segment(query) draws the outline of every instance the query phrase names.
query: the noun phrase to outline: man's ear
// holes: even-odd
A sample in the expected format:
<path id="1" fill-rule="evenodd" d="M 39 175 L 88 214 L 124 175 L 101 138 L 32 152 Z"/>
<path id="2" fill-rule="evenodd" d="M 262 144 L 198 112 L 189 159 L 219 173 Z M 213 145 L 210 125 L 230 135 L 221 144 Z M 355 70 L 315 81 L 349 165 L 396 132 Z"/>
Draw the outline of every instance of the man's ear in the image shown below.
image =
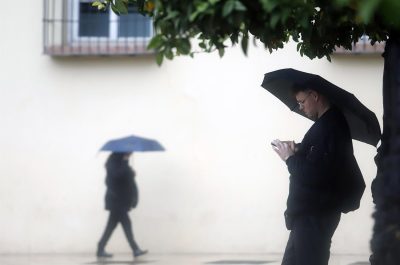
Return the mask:
<path id="1" fill-rule="evenodd" d="M 319 95 L 316 91 L 312 90 L 311 92 L 311 96 L 313 97 L 315 101 L 318 101 L 319 99 Z"/>

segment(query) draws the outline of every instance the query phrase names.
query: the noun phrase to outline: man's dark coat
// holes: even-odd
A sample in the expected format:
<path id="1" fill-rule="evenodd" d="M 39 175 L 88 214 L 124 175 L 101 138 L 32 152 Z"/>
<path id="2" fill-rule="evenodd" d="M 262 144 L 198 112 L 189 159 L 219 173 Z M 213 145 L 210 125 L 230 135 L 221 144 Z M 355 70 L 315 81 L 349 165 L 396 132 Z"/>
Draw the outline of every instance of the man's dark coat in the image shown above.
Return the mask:
<path id="1" fill-rule="evenodd" d="M 303 214 L 315 214 L 334 211 L 345 212 L 358 209 L 361 197 L 365 188 L 365 184 L 361 173 L 353 154 L 353 147 L 349 127 L 343 114 L 336 107 L 331 107 L 315 122 L 306 134 L 299 147 L 298 151 L 286 161 L 290 175 L 289 195 L 287 201 L 287 209 L 285 213 L 288 218 Z"/>
<path id="2" fill-rule="evenodd" d="M 135 173 L 129 165 L 127 160 L 123 160 L 115 161 L 111 160 L 106 163 L 107 176 L 106 177 L 106 183 L 107 189 L 105 199 L 106 210 L 128 211 L 132 208 L 136 207 L 138 200 L 138 191 L 137 186 L 135 182 Z"/>

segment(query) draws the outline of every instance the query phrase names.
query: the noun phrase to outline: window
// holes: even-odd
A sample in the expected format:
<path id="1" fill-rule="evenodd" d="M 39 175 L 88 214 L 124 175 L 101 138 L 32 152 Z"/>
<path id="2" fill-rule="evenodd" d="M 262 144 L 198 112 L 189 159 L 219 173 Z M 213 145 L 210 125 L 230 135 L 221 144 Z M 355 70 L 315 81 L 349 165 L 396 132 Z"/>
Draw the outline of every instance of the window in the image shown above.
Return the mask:
<path id="1" fill-rule="evenodd" d="M 109 25 L 112 24 L 109 21 L 110 14 L 109 10 L 101 11 L 94 9 L 89 2 L 83 2 L 81 1 L 74 11 L 73 15 L 75 16 L 74 19 L 78 21 L 74 30 L 75 38 L 84 37 L 109 37 L 110 27 Z"/>
<path id="2" fill-rule="evenodd" d="M 104 55 L 145 54 L 153 52 L 146 49 L 148 43 L 153 35 L 152 19 L 139 14 L 136 7 L 132 5 L 128 7 L 129 11 L 127 15 L 118 16 L 109 10 L 97 10 L 97 8 L 92 6 L 92 0 L 45 0 L 44 9 L 44 53 L 54 55 Z"/>

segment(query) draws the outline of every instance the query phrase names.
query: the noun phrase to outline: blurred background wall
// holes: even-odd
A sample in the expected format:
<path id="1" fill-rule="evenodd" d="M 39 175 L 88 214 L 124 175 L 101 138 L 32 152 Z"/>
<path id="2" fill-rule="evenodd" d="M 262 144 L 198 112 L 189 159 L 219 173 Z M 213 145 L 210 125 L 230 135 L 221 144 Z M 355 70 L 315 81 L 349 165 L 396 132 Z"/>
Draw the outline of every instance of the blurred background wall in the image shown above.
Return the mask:
<path id="1" fill-rule="evenodd" d="M 198 54 L 193 58 L 177 58 L 158 67 L 153 56 L 131 57 L 79 57 L 53 58 L 42 53 L 42 3 L 38 1 L 22 1 L 16 12 L 11 1 L 5 1 L 0 11 L 0 16 L 3 27 L 0 45 L 0 175 L 0 253 L 93 253 L 106 222 L 107 213 L 104 209 L 105 177 L 104 163 L 108 154 L 97 152 L 106 140 L 132 134 L 158 139 L 168 151 L 160 153 L 136 153 L 130 161 L 136 171 L 140 194 L 139 207 L 130 213 L 136 237 L 142 247 L 156 253 L 262 253 L 283 252 L 288 235 L 283 218 L 288 187 L 288 174 L 285 165 L 272 150 L 269 143 L 275 138 L 300 140 L 312 123 L 289 110 L 260 86 L 265 72 L 290 67 L 321 75 L 341 87 L 353 93 L 382 120 L 382 99 L 381 92 L 383 61 L 380 55 L 362 56 L 335 55 L 330 63 L 325 59 L 312 61 L 297 54 L 295 44 L 290 43 L 281 51 L 270 54 L 261 47 L 252 46 L 246 58 L 238 47 L 229 49 L 222 60 L 215 54 Z M 344 216 L 333 239 L 332 251 L 336 253 L 368 254 L 373 222 L 371 216 L 373 209 L 370 186 L 376 172 L 374 161 L 375 148 L 354 141 L 356 156 L 368 185 L 359 211 Z M 129 252 L 129 247 L 119 226 L 106 248 L 111 252 Z"/>

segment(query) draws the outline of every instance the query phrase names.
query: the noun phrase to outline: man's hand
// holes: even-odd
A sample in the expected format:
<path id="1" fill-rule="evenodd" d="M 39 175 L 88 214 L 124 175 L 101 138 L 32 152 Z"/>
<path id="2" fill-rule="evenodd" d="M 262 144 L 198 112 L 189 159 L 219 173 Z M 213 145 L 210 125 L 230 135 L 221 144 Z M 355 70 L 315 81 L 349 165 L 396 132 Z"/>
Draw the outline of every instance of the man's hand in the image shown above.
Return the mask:
<path id="1" fill-rule="evenodd" d="M 278 154 L 283 161 L 286 161 L 290 156 L 294 155 L 295 151 L 295 145 L 294 141 L 286 142 L 288 141 L 283 142 L 277 139 L 276 139 L 272 141 L 272 147 L 274 151 Z"/>

